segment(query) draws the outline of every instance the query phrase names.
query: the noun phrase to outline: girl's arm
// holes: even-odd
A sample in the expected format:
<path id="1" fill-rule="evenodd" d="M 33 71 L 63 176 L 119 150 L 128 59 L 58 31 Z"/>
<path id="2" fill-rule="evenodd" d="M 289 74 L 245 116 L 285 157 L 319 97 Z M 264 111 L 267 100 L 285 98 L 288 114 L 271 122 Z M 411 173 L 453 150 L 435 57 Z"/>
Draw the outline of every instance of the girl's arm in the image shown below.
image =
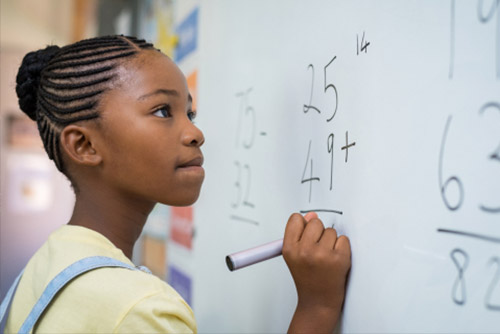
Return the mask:
<path id="1" fill-rule="evenodd" d="M 332 333 L 336 325 L 341 311 L 345 293 L 346 278 L 351 265 L 351 252 L 348 238 L 344 236 L 337 237 L 336 229 L 330 228 L 325 229 L 315 213 L 310 213 L 303 217 L 299 214 L 294 214 L 290 217 L 286 227 L 283 248 L 283 255 L 295 282 L 298 295 L 298 302 L 296 310 L 289 327 L 288 333 Z"/>

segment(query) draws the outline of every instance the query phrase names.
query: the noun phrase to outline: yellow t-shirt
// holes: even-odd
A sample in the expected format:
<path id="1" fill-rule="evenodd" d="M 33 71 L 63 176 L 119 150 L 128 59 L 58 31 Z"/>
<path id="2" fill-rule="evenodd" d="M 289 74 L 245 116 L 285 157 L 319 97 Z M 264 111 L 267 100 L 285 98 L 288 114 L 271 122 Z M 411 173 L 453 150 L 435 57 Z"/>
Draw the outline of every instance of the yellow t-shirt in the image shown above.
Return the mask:
<path id="1" fill-rule="evenodd" d="M 33 330 L 37 333 L 197 333 L 196 324 L 192 310 L 175 290 L 163 281 L 153 275 L 123 268 L 99 268 L 79 276 L 62 289 L 50 304 Z M 52 233 L 47 241 L 33 256 L 26 267 L 15 294 L 11 307 L 5 333 L 17 333 L 22 324 L 47 285 L 55 276 L 72 263 L 89 256 L 107 256 L 132 265 L 134 264 L 104 236 L 92 230 L 78 226 L 65 225 Z"/>

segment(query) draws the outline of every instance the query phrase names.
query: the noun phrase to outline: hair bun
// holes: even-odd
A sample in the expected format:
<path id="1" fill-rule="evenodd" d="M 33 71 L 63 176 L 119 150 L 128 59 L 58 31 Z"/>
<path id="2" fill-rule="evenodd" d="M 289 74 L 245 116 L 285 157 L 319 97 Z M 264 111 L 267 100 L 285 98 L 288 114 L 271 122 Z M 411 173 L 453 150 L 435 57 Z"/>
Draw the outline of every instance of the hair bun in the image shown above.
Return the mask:
<path id="1" fill-rule="evenodd" d="M 23 59 L 16 78 L 16 91 L 19 101 L 19 105 L 22 111 L 28 115 L 32 120 L 36 120 L 37 98 L 38 87 L 39 87 L 41 73 L 44 68 L 60 49 L 58 46 L 49 46 L 44 49 L 28 53 Z"/>

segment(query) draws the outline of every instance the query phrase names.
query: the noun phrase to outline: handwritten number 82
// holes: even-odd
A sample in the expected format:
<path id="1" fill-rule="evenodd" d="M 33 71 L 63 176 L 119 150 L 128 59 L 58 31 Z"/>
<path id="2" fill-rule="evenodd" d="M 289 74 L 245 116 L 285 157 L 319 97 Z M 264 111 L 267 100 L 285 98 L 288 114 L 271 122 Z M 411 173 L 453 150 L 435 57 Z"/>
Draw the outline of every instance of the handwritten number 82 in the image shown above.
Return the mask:
<path id="1" fill-rule="evenodd" d="M 465 274 L 469 261 L 469 256 L 464 250 L 457 248 L 450 253 L 450 256 L 456 266 L 457 272 L 457 276 L 452 289 L 452 300 L 458 305 L 464 305 L 466 302 L 466 295 L 467 297 L 466 289 Z M 500 257 L 492 257 L 489 262 L 489 265 L 496 265 L 496 269 L 492 279 L 489 284 L 484 299 L 484 303 L 486 308 L 493 311 L 500 311 L 500 304 L 494 304 L 492 301 L 495 289 L 500 281 Z"/>

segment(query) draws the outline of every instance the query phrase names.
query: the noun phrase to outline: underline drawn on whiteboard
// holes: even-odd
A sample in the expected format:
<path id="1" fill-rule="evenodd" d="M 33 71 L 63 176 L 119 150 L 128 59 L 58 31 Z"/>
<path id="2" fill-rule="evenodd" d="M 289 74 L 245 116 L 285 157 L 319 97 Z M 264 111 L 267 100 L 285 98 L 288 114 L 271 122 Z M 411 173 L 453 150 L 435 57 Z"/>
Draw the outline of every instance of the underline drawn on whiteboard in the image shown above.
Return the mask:
<path id="1" fill-rule="evenodd" d="M 359 37 L 358 33 L 356 36 L 357 44 L 357 55 L 358 55 L 364 51 L 366 53 L 367 53 L 367 49 L 371 42 L 365 41 L 365 31 L 363 31 L 363 34 L 361 40 L 361 44 L 359 41 Z"/>
<path id="2" fill-rule="evenodd" d="M 310 182 L 309 187 L 309 202 L 311 202 L 312 188 L 312 182 L 315 181 L 320 181 L 320 177 L 313 177 L 313 161 L 312 157 L 310 160 L 310 155 L 312 139 L 311 141 L 310 139 L 309 144 L 308 151 L 306 161 L 301 181 L 301 185 L 307 182 Z M 305 178 L 306 172 L 310 161 L 310 176 L 309 178 Z"/>
<path id="3" fill-rule="evenodd" d="M 438 177 L 441 196 L 446 206 L 449 210 L 454 211 L 460 208 L 463 202 L 464 198 L 464 192 L 462 183 L 460 179 L 456 176 L 450 176 L 443 184 L 443 166 L 444 150 L 447 136 L 449 128 L 452 118 L 451 114 L 447 120 L 444 132 L 442 139 L 439 160 L 439 166 Z M 447 194 L 448 186 L 454 181 L 458 188 L 459 195 L 457 203 L 455 205 L 450 204 Z"/>
<path id="4" fill-rule="evenodd" d="M 500 112 L 500 103 L 494 102 L 489 102 L 482 106 L 479 112 L 482 115 L 487 110 L 495 109 Z M 500 213 L 500 206 L 498 207 L 493 207 L 487 206 L 483 204 L 480 204 L 479 207 L 482 211 L 489 213 Z M 492 160 L 496 160 L 500 161 L 500 144 L 496 149 L 489 157 Z"/>
<path id="5" fill-rule="evenodd" d="M 301 215 L 302 214 L 305 214 L 309 212 L 315 212 L 332 213 L 342 215 L 343 213 L 342 211 L 331 209 L 310 209 L 306 210 L 300 210 Z"/>
<path id="6" fill-rule="evenodd" d="M 469 258 L 468 254 L 461 249 L 457 248 L 450 253 L 450 255 L 457 269 L 458 273 L 457 277 L 453 285 L 452 292 L 452 296 L 453 300 L 456 304 L 461 305 L 465 304 L 466 300 L 466 288 L 465 283 L 464 272 L 468 266 Z"/>
<path id="7" fill-rule="evenodd" d="M 485 305 L 487 309 L 495 311 L 500 311 L 500 298 L 498 298 L 499 302 L 499 303 L 496 304 L 492 303 L 492 301 L 495 289 L 500 281 L 500 258 L 498 257 L 494 257 L 490 260 L 490 264 L 495 264 L 497 267 L 497 269 L 493 278 L 493 279 L 489 285 L 487 292 L 485 296 Z"/>
<path id="8" fill-rule="evenodd" d="M 230 215 L 230 219 L 246 223 L 252 224 L 257 226 L 261 224 L 258 221 L 251 219 L 236 215 Z"/>
<path id="9" fill-rule="evenodd" d="M 348 131 L 346 131 L 346 145 L 341 148 L 341 150 L 345 150 L 345 161 L 347 164 L 348 160 L 348 149 L 356 145 L 356 142 L 349 143 L 348 136 Z"/>
<path id="10" fill-rule="evenodd" d="M 500 243 L 500 237 L 495 237 L 487 235 L 484 235 L 476 233 L 459 230 L 440 228 L 438 228 L 436 232 L 453 234 L 462 236 L 467 237 L 478 239 L 490 242 L 499 243 Z"/>

